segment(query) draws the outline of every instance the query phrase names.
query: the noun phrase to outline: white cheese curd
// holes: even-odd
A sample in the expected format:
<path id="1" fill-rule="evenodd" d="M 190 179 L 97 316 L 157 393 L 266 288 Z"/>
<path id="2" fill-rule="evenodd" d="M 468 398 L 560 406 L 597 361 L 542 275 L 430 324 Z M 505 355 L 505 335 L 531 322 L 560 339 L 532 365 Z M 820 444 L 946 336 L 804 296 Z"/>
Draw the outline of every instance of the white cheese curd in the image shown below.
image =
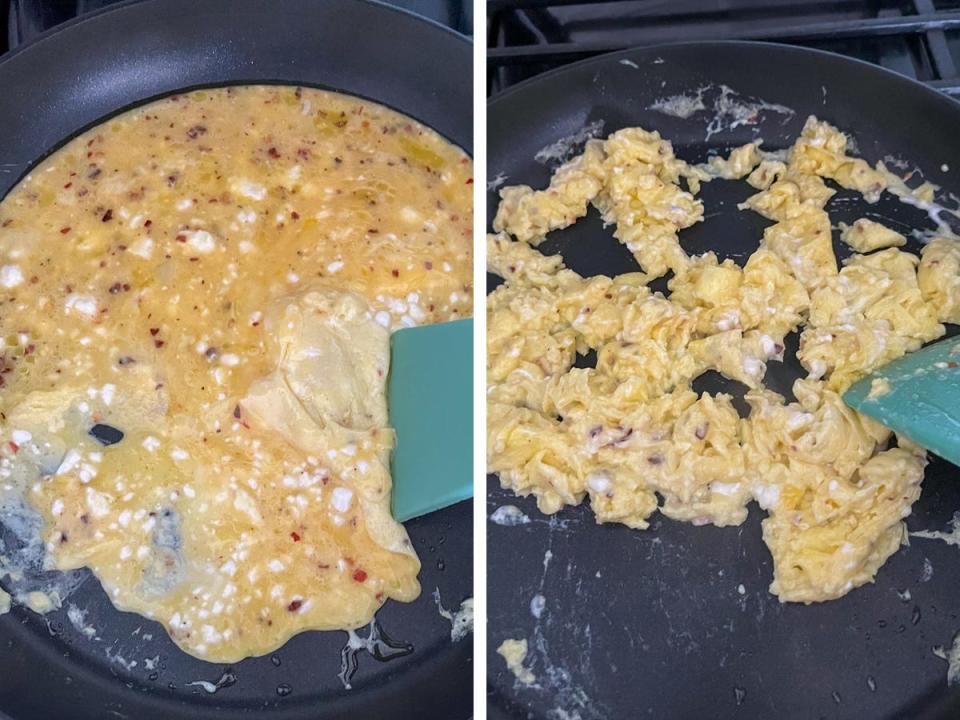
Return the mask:
<path id="1" fill-rule="evenodd" d="M 20 285 L 24 280 L 23 274 L 19 265 L 5 265 L 0 268 L 0 283 L 4 288 L 11 289 Z"/>
<path id="2" fill-rule="evenodd" d="M 72 312 L 80 314 L 91 318 L 97 315 L 98 309 L 98 305 L 96 299 L 88 295 L 72 294 L 68 295 L 65 301 L 65 309 L 68 313 Z"/>

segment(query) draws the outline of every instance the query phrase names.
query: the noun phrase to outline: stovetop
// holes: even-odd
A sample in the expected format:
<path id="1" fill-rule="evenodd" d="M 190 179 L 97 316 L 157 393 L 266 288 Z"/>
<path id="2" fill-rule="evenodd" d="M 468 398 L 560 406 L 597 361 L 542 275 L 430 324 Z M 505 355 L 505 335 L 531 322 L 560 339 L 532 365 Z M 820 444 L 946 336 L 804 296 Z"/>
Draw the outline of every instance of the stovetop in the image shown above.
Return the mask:
<path id="1" fill-rule="evenodd" d="M 609 51 L 674 41 L 705 40 L 765 40 L 823 49 L 869 61 L 921 81 L 960 99 L 960 0 L 841 0 L 835 3 L 818 0 L 534 0 L 488 0 L 488 91 L 491 95 L 529 77 L 570 62 Z"/>
<path id="2" fill-rule="evenodd" d="M 96 11 L 126 0 L 0 0 L 0 54 L 34 38 L 39 34 L 63 22 L 83 14 Z M 467 35 L 471 35 L 473 21 L 471 0 L 382 0 L 388 4 L 407 9 L 445 25 Z"/>

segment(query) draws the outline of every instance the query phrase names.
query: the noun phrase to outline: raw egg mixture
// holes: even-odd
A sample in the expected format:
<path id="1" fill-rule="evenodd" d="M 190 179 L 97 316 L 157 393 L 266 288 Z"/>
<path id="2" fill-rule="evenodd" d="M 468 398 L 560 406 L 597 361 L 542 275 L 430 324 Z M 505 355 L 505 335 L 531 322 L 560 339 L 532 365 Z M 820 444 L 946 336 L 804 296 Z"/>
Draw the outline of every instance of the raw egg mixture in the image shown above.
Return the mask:
<path id="1" fill-rule="evenodd" d="M 946 333 L 943 323 L 960 323 L 960 242 L 950 236 L 932 239 L 918 256 L 900 249 L 903 235 L 868 218 L 842 228 L 842 240 L 857 251 L 838 268 L 826 205 L 835 191 L 824 180 L 860 192 L 870 204 L 886 191 L 904 193 L 902 181 L 880 164 L 874 167 L 848 153 L 848 137 L 830 125 L 811 116 L 793 146 L 784 152 L 764 153 L 759 140 L 696 167 L 676 158 L 670 143 L 656 133 L 633 127 L 587 143 L 584 152 L 558 169 L 546 190 L 506 186 L 488 243 L 488 268 L 506 281 L 488 297 L 488 465 L 506 487 L 521 495 L 533 494 L 545 514 L 588 499 L 598 522 L 617 522 L 642 530 L 653 512 L 696 524 L 738 525 L 754 499 L 768 514 L 762 532 L 775 564 L 771 591 L 783 601 L 813 602 L 834 599 L 869 581 L 906 538 L 904 520 L 919 495 L 926 453 L 903 437 L 893 447 L 889 430 L 845 406 L 840 394 L 862 375 Z M 678 240 L 681 230 L 703 220 L 704 210 L 696 195 L 702 182 L 743 178 L 758 191 L 740 207 L 774 221 L 743 267 L 712 253 L 689 257 Z M 549 232 L 566 227 L 585 215 L 591 203 L 640 264 L 637 272 L 614 277 L 582 277 L 535 249 Z M 799 360 L 809 375 L 794 382 L 792 402 L 763 386 L 767 363 L 783 361 L 785 335 L 800 330 Z M 695 393 L 691 381 L 709 369 L 748 386 L 749 416 L 741 419 L 727 394 Z M 646 283 L 669 272 L 669 297 L 649 289 Z M 915 203 L 933 200 L 934 187 L 927 184 L 910 191 Z M 595 350 L 596 368 L 573 368 L 575 357 Z"/>
<path id="2" fill-rule="evenodd" d="M 389 456 L 395 439 L 388 423 L 385 395 L 391 330 L 471 315 L 472 164 L 465 154 L 430 130 L 387 108 L 339 94 L 291 87 L 251 86 L 199 91 L 163 99 L 114 118 L 72 140 L 36 167 L 0 204 L 0 510 L 25 506 L 39 513 L 48 568 L 91 568 L 116 606 L 159 620 L 182 650 L 203 659 L 226 662 L 269 652 L 303 629 L 351 629 L 366 623 L 388 598 L 409 602 L 417 596 L 419 562 L 403 528 L 390 514 Z M 40 610 L 56 607 L 62 598 L 12 598 Z"/>

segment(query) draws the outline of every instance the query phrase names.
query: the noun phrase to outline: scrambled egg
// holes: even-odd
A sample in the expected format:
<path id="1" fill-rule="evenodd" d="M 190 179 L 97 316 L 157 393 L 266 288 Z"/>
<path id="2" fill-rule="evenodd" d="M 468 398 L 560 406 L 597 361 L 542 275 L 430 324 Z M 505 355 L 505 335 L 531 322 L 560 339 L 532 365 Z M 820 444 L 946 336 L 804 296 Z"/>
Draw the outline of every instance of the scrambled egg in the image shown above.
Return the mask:
<path id="1" fill-rule="evenodd" d="M 393 446 L 385 399 L 391 329 L 467 316 L 471 311 L 472 168 L 468 157 L 430 130 L 385 107 L 335 93 L 281 86 L 251 86 L 197 91 L 147 104 L 83 133 L 42 162 L 0 204 L 0 523 L 9 507 L 28 505 L 37 515 L 48 568 L 91 568 L 116 606 L 156 619 L 183 650 L 208 661 L 230 662 L 270 652 L 301 630 L 359 628 L 390 598 L 408 602 L 419 594 L 417 558 L 403 528 L 390 517 L 389 454 Z M 32 608 L 49 610 L 26 597 L 14 598 Z"/>
<path id="2" fill-rule="evenodd" d="M 503 657 L 507 665 L 508 670 L 513 673 L 517 680 L 526 685 L 531 685 L 536 681 L 536 677 L 532 671 L 523 664 L 527 657 L 528 651 L 528 643 L 526 639 L 506 639 L 497 649 L 497 653 Z"/>
<path id="3" fill-rule="evenodd" d="M 917 275 L 918 284 L 924 299 L 938 309 L 939 319 L 943 322 L 960 324 L 960 243 L 950 238 L 934 238 L 923 249 Z"/>
<path id="4" fill-rule="evenodd" d="M 926 461 L 925 451 L 904 440 L 889 448 L 890 431 L 844 405 L 840 393 L 867 372 L 942 335 L 960 313 L 960 242 L 945 237 L 929 243 L 921 258 L 898 249 L 904 236 L 865 218 L 843 231 L 843 239 L 860 253 L 838 266 L 825 207 L 834 192 L 823 179 L 860 192 L 871 203 L 887 188 L 887 174 L 848 154 L 845 134 L 811 116 L 794 145 L 784 153 L 764 153 L 757 141 L 695 167 L 676 158 L 670 144 L 656 133 L 632 127 L 589 143 L 583 155 L 561 167 L 546 191 L 506 187 L 488 244 L 488 268 L 506 280 L 488 297 L 488 465 L 505 486 L 522 495 L 534 494 L 541 510 L 550 514 L 588 499 L 598 522 L 617 522 L 642 530 L 654 511 L 696 524 L 735 525 L 744 521 L 751 500 L 767 511 L 762 533 L 775 561 L 771 591 L 785 601 L 815 602 L 836 598 L 869 581 L 904 539 L 904 519 L 918 495 Z M 699 184 L 717 179 L 744 179 L 759 191 L 740 206 L 772 220 L 755 252 L 742 267 L 712 253 L 691 257 L 681 247 L 679 231 L 704 219 Z M 582 217 L 591 202 L 615 229 L 614 236 L 631 250 L 643 271 L 614 277 L 583 277 L 565 267 L 561 256 L 545 256 L 533 248 L 550 232 Z M 793 403 L 763 386 L 767 363 L 783 360 L 785 335 L 802 330 L 799 357 L 809 376 L 795 382 Z M 696 394 L 690 383 L 708 369 L 748 386 L 749 416 L 741 419 L 727 394 Z M 648 281 L 672 271 L 669 298 L 649 290 Z M 573 368 L 577 353 L 597 352 L 596 368 Z"/>
<path id="5" fill-rule="evenodd" d="M 906 238 L 901 234 L 895 231 L 867 218 L 860 218 L 851 227 L 841 223 L 841 239 L 859 253 L 867 253 L 887 247 L 901 246 L 906 243 Z"/>

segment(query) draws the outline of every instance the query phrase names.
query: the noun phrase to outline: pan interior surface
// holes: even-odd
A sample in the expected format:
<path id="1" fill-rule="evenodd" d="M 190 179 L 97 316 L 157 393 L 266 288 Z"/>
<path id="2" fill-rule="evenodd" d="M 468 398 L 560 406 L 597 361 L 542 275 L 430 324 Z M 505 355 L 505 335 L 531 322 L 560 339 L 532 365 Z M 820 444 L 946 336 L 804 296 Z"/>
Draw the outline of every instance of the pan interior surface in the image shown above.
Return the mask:
<path id="1" fill-rule="evenodd" d="M 815 605 L 781 604 L 767 589 L 772 579 L 770 556 L 759 535 L 763 512 L 753 504 L 747 521 L 739 527 L 695 527 L 654 515 L 649 531 L 634 531 L 620 525 L 597 525 L 588 507 L 566 508 L 551 518 L 540 514 L 531 498 L 517 498 L 489 477 L 488 514 L 513 504 L 531 521 L 515 525 L 488 523 L 489 695 L 491 718 L 554 717 L 561 711 L 585 718 L 647 717 L 953 717 L 960 699 L 946 683 L 947 663 L 934 652 L 935 646 L 949 647 L 960 626 L 956 601 L 957 549 L 937 540 L 913 539 L 882 567 L 875 581 L 838 600 Z M 943 189 L 945 205 L 956 207 L 946 193 L 960 187 L 960 147 L 951 128 L 960 122 L 960 106 L 933 91 L 873 66 L 818 52 L 761 43 L 713 43 L 654 47 L 625 51 L 568 66 L 516 86 L 491 100 L 488 121 L 488 177 L 497 182 L 545 187 L 554 167 L 558 140 L 584 137 L 584 127 L 603 137 L 623 127 L 640 126 L 671 140 L 678 158 L 695 163 L 761 137 L 766 150 L 789 147 L 810 114 L 828 121 L 855 138 L 859 156 L 914 168 Z M 679 233 L 688 254 L 712 251 L 741 263 L 756 249 L 768 220 L 735 207 L 755 191 L 743 181 L 720 181 L 703 186 L 705 221 Z M 584 275 L 614 275 L 639 269 L 592 208 L 586 219 L 551 235 L 538 249 L 562 255 L 568 267 Z M 910 530 L 944 529 L 960 505 L 960 472 L 943 460 L 931 457 L 920 498 L 907 521 Z M 905 233 L 934 227 L 927 214 L 886 195 L 870 206 L 857 194 L 841 190 L 826 207 L 833 223 L 850 222 L 865 215 Z M 495 650 L 507 638 L 527 638 L 530 649 L 527 663 L 539 680 L 530 688 L 517 683 Z M 787 363 L 770 363 L 766 385 L 787 395 L 794 379 L 804 374 L 795 359 L 797 337 L 788 335 Z M 693 389 L 742 396 L 742 389 L 721 378 L 702 376 Z M 849 255 L 835 226 L 834 244 L 839 259 Z M 489 223 L 498 205 L 496 190 L 488 192 Z M 687 114 L 678 98 L 705 106 Z M 578 358 L 577 366 L 591 366 L 592 356 Z M 912 239 L 906 249 L 918 254 L 921 245 Z"/>
<path id="2" fill-rule="evenodd" d="M 469 43 L 462 37 L 406 13 L 373 3 L 336 0 L 324 3 L 284 0 L 267 4 L 253 0 L 194 2 L 145 0 L 79 19 L 51 32 L 0 61 L 0 85 L 6 99 L 0 108 L 0 133 L 5 138 L 0 180 L 2 196 L 34 165 L 76 133 L 127 108 L 186 88 L 273 82 L 333 89 L 382 103 L 423 122 L 469 152 L 472 134 Z M 102 718 L 108 717 L 170 718 L 184 714 L 204 718 L 231 718 L 259 709 L 279 718 L 340 717 L 350 711 L 374 718 L 404 717 L 411 698 L 426 697 L 446 717 L 467 717 L 470 705 L 470 637 L 452 643 L 450 621 L 439 612 L 438 604 L 454 612 L 471 594 L 471 521 L 469 504 L 463 503 L 406 524 L 408 533 L 423 562 L 421 597 L 412 604 L 391 603 L 376 615 L 380 641 L 367 643 L 372 652 L 342 653 L 349 637 L 341 632 L 300 634 L 273 654 L 228 665 L 207 664 L 177 650 L 160 627 L 140 617 L 115 610 L 95 580 L 85 579 L 68 600 L 86 613 L 81 624 L 72 622 L 64 609 L 41 617 L 19 608 L 0 619 L 0 634 L 7 648 L 0 666 L 0 711 L 17 720 L 44 717 Z M 347 691 L 339 675 L 355 661 L 359 665 Z M 82 628 L 96 628 L 95 638 L 87 637 Z M 436 57 L 446 58 L 438 72 Z M 368 639 L 368 628 L 356 632 Z"/>

